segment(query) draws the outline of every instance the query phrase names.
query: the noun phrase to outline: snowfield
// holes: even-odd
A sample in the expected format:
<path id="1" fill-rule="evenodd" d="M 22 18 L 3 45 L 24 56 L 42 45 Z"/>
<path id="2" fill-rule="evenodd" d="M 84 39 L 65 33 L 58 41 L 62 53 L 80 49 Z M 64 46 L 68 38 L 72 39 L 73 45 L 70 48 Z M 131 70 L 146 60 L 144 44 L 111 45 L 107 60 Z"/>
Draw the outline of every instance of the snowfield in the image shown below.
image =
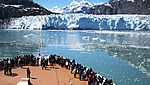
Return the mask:
<path id="1" fill-rule="evenodd" d="M 58 14 L 59 15 L 51 14 L 53 15 L 35 16 L 26 16 L 19 18 L 13 18 L 11 19 L 9 29 L 38 29 L 36 30 L 43 29 L 66 29 L 73 30 L 71 29 L 79 30 L 77 29 L 90 30 L 150 30 L 150 15 L 97 15 L 79 14 L 64 14 L 66 15 Z"/>

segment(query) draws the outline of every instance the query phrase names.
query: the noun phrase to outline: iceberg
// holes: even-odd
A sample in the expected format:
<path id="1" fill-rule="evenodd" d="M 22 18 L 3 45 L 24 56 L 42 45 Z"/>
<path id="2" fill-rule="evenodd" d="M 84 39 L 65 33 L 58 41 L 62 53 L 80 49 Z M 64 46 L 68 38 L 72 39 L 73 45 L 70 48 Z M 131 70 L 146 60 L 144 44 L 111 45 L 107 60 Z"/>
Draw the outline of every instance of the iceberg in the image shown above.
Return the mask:
<path id="1" fill-rule="evenodd" d="M 149 30 L 150 28 L 150 15 L 98 15 L 80 14 L 51 14 L 51 15 L 33 16 L 26 16 L 19 18 L 13 18 L 10 20 L 9 29 L 26 29 L 37 30 L 54 29 L 63 30 L 61 29 L 74 30 L 80 30 L 78 29 L 87 30 Z"/>

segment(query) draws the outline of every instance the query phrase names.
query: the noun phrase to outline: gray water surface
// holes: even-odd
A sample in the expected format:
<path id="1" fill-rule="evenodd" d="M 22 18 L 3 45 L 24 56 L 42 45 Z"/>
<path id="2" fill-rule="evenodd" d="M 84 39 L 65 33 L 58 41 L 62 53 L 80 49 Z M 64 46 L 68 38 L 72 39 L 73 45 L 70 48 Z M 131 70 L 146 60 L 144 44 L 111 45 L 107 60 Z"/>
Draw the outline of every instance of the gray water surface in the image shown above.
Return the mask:
<path id="1" fill-rule="evenodd" d="M 94 71 L 109 79 L 112 78 L 114 82 L 118 84 L 119 85 L 150 85 L 150 32 L 144 31 L 140 31 L 136 32 L 132 31 L 82 31 L 52 31 L 44 30 L 43 32 L 42 30 L 43 48 L 43 53 L 48 54 L 55 54 L 72 59 L 74 59 L 79 63 L 83 65 L 88 67 L 92 67 Z M 0 59 L 2 59 L 8 57 L 12 57 L 25 54 L 38 54 L 39 50 L 40 43 L 41 31 L 31 30 L 0 30 Z"/>

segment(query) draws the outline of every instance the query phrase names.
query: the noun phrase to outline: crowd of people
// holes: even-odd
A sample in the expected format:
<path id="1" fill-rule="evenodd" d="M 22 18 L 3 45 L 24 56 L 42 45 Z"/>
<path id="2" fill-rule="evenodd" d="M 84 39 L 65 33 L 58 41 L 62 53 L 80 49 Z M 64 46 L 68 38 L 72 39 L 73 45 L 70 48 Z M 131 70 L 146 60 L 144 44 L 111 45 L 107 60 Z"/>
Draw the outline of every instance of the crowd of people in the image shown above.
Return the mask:
<path id="1" fill-rule="evenodd" d="M 31 55 L 27 55 L 19 56 L 11 58 L 3 59 L 0 63 L 0 70 L 4 70 L 4 75 L 12 75 L 12 68 L 17 67 L 24 68 L 22 67 L 28 65 L 35 66 L 39 66 L 39 65 L 43 68 L 41 69 L 46 69 L 48 65 L 49 62 L 51 67 L 52 66 L 54 69 L 54 64 L 58 64 L 59 65 L 63 68 L 65 68 L 71 71 L 69 72 L 73 74 L 74 74 L 74 78 L 78 78 L 75 76 L 77 75 L 79 76 L 79 80 L 88 81 L 88 85 L 113 85 L 113 83 L 112 79 L 109 80 L 98 74 L 93 71 L 92 68 L 88 68 L 80 64 L 76 63 L 76 62 L 73 58 L 73 60 L 66 58 L 65 58 L 61 56 L 53 55 L 49 55 L 49 57 L 41 57 L 40 53 L 38 56 Z M 29 72 L 29 68 L 27 69 L 28 73 L 27 74 L 31 73 Z M 30 78 L 30 75 L 28 75 L 26 76 Z"/>

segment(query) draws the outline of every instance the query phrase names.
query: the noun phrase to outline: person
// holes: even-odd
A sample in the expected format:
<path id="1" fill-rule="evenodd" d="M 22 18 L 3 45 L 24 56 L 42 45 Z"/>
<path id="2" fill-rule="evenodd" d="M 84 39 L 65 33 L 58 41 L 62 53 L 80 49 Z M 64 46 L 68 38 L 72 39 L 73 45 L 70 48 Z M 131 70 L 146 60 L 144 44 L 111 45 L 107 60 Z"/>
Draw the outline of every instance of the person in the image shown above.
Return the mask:
<path id="1" fill-rule="evenodd" d="M 46 66 L 48 66 L 48 59 L 46 59 Z"/>
<path id="2" fill-rule="evenodd" d="M 46 61 L 44 59 L 42 65 L 42 71 L 44 67 L 46 70 Z"/>
<path id="3" fill-rule="evenodd" d="M 94 83 L 94 85 L 98 82 L 96 82 L 96 76 L 94 72 L 92 75 L 92 80 L 91 81 L 93 85 Z"/>
<path id="4" fill-rule="evenodd" d="M 28 80 L 28 85 L 33 85 L 30 80 L 30 77 Z"/>
<path id="5" fill-rule="evenodd" d="M 0 72 L 2 69 L 2 62 L 0 60 Z"/>
<path id="6" fill-rule="evenodd" d="M 101 78 L 98 74 L 97 81 L 97 85 L 101 84 L 100 83 Z"/>
<path id="7" fill-rule="evenodd" d="M 110 85 L 108 81 L 108 79 L 106 79 L 104 83 L 104 85 Z"/>
<path id="8" fill-rule="evenodd" d="M 41 68 L 43 66 L 43 62 L 45 59 L 43 56 L 41 59 Z"/>
<path id="9" fill-rule="evenodd" d="M 30 73 L 31 73 L 29 68 L 27 68 L 27 78 L 30 78 Z"/>
<path id="10" fill-rule="evenodd" d="M 53 65 L 55 61 L 55 56 L 53 55 L 52 54 L 50 60 L 50 64 L 54 69 L 54 65 Z"/>
<path id="11" fill-rule="evenodd" d="M 72 67 L 71 74 L 75 66 L 75 60 L 73 58 L 72 63 Z"/>
<path id="12" fill-rule="evenodd" d="M 12 68 L 10 64 L 8 65 L 9 73 L 10 77 L 12 74 Z"/>
<path id="13" fill-rule="evenodd" d="M 79 80 L 81 80 L 82 68 L 81 64 L 80 63 L 78 68 L 79 76 Z"/>
<path id="14" fill-rule="evenodd" d="M 73 70 L 74 76 L 75 79 L 76 77 L 77 70 L 75 66 Z"/>
<path id="15" fill-rule="evenodd" d="M 21 69 L 22 67 L 22 61 L 21 56 L 18 61 L 19 61 L 19 65 Z"/>
<path id="16" fill-rule="evenodd" d="M 4 75 L 7 75 L 8 73 L 8 61 L 4 59 Z"/>
<path id="17" fill-rule="evenodd" d="M 37 65 L 36 64 L 36 57 L 34 55 L 32 59 L 33 59 L 33 66 Z"/>
<path id="18" fill-rule="evenodd" d="M 39 59 L 40 55 L 40 53 L 38 57 L 37 55 L 36 61 L 36 65 L 39 66 L 39 61 L 40 57 Z"/>
<path id="19" fill-rule="evenodd" d="M 61 67 L 63 68 L 65 64 L 65 62 L 63 58 L 61 60 Z"/>
<path id="20" fill-rule="evenodd" d="M 70 63 L 70 70 L 71 74 L 72 72 L 73 67 L 72 69 L 72 63 Z"/>
<path id="21" fill-rule="evenodd" d="M 111 78 L 110 80 L 108 80 L 109 85 L 113 85 L 113 82 Z"/>
<path id="22" fill-rule="evenodd" d="M 69 66 L 68 60 L 67 59 L 65 65 L 66 69 L 69 69 L 68 65 Z"/>
<path id="23" fill-rule="evenodd" d="M 84 67 L 82 73 L 83 80 L 85 81 L 86 75 L 86 67 Z"/>
<path id="24" fill-rule="evenodd" d="M 91 74 L 89 74 L 88 79 L 88 85 L 91 85 L 91 81 L 92 79 Z"/>
<path id="25" fill-rule="evenodd" d="M 99 82 L 102 84 L 104 79 L 103 75 L 102 78 L 101 77 Z"/>

